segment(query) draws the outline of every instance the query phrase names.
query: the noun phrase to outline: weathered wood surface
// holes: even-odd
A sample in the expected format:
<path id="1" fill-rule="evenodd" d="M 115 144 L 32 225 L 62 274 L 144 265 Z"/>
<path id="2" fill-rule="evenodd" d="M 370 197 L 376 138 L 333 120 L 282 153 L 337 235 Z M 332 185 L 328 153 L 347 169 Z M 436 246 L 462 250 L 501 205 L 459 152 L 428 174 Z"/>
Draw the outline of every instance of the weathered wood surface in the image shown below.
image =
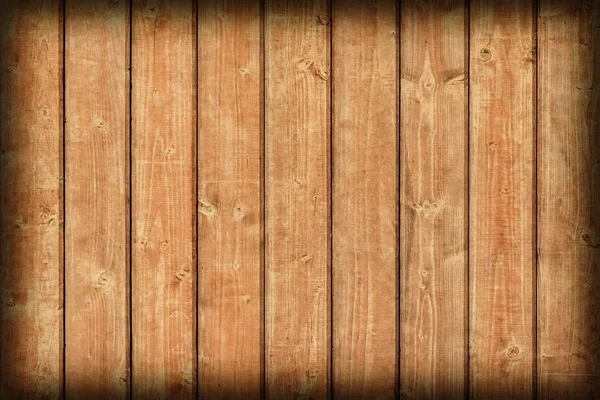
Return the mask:
<path id="1" fill-rule="evenodd" d="M 129 225 L 130 221 L 129 192 L 130 171 L 129 54 L 129 40 L 130 6 L 127 1 L 117 2 L 66 1 L 65 67 L 66 71 L 65 114 L 66 235 L 65 278 L 66 293 L 65 350 L 66 397 L 71 398 L 102 398 L 125 399 L 130 391 L 129 249 L 130 245 Z"/>
<path id="2" fill-rule="evenodd" d="M 263 258 L 262 156 L 262 86 L 261 9 L 259 0 L 214 1 L 206 0 L 199 3 L 199 77 L 199 126 L 198 158 L 199 188 L 198 196 L 199 238 L 199 393 L 201 398 L 259 398 L 262 390 L 261 369 L 263 358 Z"/>
<path id="3" fill-rule="evenodd" d="M 574 4 L 551 0 L 542 0 L 539 7 L 538 122 L 539 163 L 538 168 L 539 252 L 538 336 L 539 354 L 539 397 L 545 399 L 600 399 L 600 257 L 600 134 L 599 130 L 600 100 L 600 1 Z"/>
<path id="4" fill-rule="evenodd" d="M 63 42 L 62 8 L 59 1 L 14 0 L 1 3 L 0 20 L 0 257 L 0 398 L 34 398 L 57 399 L 62 395 L 63 357 L 63 212 L 62 86 L 63 82 L 62 46 Z"/>
<path id="5" fill-rule="evenodd" d="M 535 267 L 535 83 L 534 8 L 532 3 L 519 1 L 489 0 L 470 3 L 470 97 L 469 101 L 470 119 L 469 267 L 470 309 L 469 339 L 470 357 L 470 393 L 472 397 L 492 399 L 496 398 L 531 399 L 535 385 Z"/>
<path id="6" fill-rule="evenodd" d="M 132 208 L 132 390 L 133 398 L 193 399 L 196 393 L 195 381 L 196 353 L 196 253 L 196 85 L 196 18 L 192 2 L 133 0 L 132 9 Z"/>
<path id="7" fill-rule="evenodd" d="M 599 134 L 600 3 L 547 0 L 432 0 L 395 2 L 390 0 L 207 0 L 5 1 L 0 6 L 0 267 L 0 397 L 5 398 L 345 398 L 600 398 Z"/>
<path id="8" fill-rule="evenodd" d="M 401 177 L 400 221 L 401 225 L 400 326 L 400 395 L 404 398 L 426 399 L 435 398 L 464 398 L 466 393 L 467 343 L 467 198 L 468 171 L 467 158 L 467 100 L 467 57 L 468 23 L 464 0 L 431 0 L 422 3 L 404 2 L 401 11 L 401 121 L 400 125 L 401 139 L 400 155 Z"/>
<path id="9" fill-rule="evenodd" d="M 394 0 L 357 1 L 335 1 L 333 13 L 333 86 L 332 155 L 333 159 L 332 196 L 332 241 L 333 261 L 332 267 L 333 379 L 333 393 L 336 398 L 393 399 L 396 392 L 398 365 L 397 342 L 398 220 L 397 215 L 398 193 L 398 49 L 397 10 Z"/>
<path id="10" fill-rule="evenodd" d="M 266 394 L 271 398 L 325 398 L 330 390 L 330 235 L 329 223 L 330 108 L 330 40 L 328 3 L 322 0 L 267 0 L 265 14 L 265 225 L 266 235 L 265 266 L 266 270 L 265 293 L 265 362 Z"/>

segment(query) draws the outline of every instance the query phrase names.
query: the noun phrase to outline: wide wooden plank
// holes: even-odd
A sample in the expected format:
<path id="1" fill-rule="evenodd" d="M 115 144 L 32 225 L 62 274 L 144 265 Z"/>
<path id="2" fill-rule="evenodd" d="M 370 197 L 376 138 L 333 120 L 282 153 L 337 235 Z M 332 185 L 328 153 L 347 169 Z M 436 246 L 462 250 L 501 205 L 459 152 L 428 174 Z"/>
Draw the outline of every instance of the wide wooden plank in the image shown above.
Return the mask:
<path id="1" fill-rule="evenodd" d="M 330 272 L 329 207 L 330 83 L 329 79 L 330 43 L 328 2 L 321 0 L 267 0 L 265 22 L 265 104 L 266 232 L 265 267 L 266 393 L 271 398 L 325 398 L 330 390 Z"/>
<path id="2" fill-rule="evenodd" d="M 63 343 L 62 279 L 63 275 L 63 249 L 62 86 L 62 49 L 63 39 L 62 8 L 59 1 L 24 0 L 2 2 L 0 17 L 0 258 L 0 398 L 31 398 L 58 399 L 62 395 Z"/>
<path id="3" fill-rule="evenodd" d="M 196 61 L 195 6 L 192 1 L 162 1 L 134 0 L 132 4 L 132 182 L 132 366 L 132 390 L 134 398 L 165 398 L 190 399 L 195 397 L 196 335 L 196 255 L 196 85 Z"/>
<path id="4" fill-rule="evenodd" d="M 262 145 L 262 109 L 261 2 L 257 0 L 202 0 L 198 6 L 199 19 L 198 46 L 199 89 L 198 162 L 199 184 L 198 198 L 199 238 L 199 290 L 198 294 L 199 314 L 199 398 L 226 399 L 259 398 L 262 390 L 263 330 L 263 268 Z"/>
<path id="5" fill-rule="evenodd" d="M 421 3 L 404 1 L 401 11 L 401 152 L 401 206 L 400 210 L 401 232 L 401 256 L 400 389 L 401 396 L 416 399 L 445 398 L 464 398 L 466 394 L 467 354 L 467 213 L 467 100 L 467 14 L 464 0 L 429 0 Z"/>
<path id="6" fill-rule="evenodd" d="M 357 2 L 353 0 L 340 0 L 333 3 L 333 108 L 332 155 L 333 159 L 332 198 L 332 258 L 333 391 L 335 398 L 394 399 L 397 385 L 397 350 L 398 241 L 397 232 L 398 176 L 398 36 L 396 3 L 392 0 L 372 0 Z"/>
<path id="7" fill-rule="evenodd" d="M 544 0 L 540 3 L 539 36 L 538 134 L 539 156 L 538 170 L 539 288 L 538 298 L 539 312 L 539 373 L 538 384 L 540 397 L 546 399 L 600 399 L 600 336 L 598 329 L 600 322 L 600 132 L 598 124 L 600 115 L 600 1 L 572 3 L 553 0 Z"/>
<path id="8" fill-rule="evenodd" d="M 470 222 L 469 248 L 470 252 L 470 376 L 470 393 L 473 398 L 493 398 L 529 399 L 533 396 L 535 369 L 535 334 L 534 330 L 535 308 L 535 211 L 535 169 L 535 83 L 533 30 L 534 16 L 532 3 L 518 0 L 488 0 L 471 3 L 470 14 Z"/>
<path id="9" fill-rule="evenodd" d="M 66 217 L 66 279 L 65 340 L 66 396 L 72 398 L 126 398 L 129 391 L 129 246 L 129 49 L 129 3 L 125 1 L 92 2 L 68 0 L 66 4 L 66 79 L 65 106 L 66 127 L 65 131 Z"/>

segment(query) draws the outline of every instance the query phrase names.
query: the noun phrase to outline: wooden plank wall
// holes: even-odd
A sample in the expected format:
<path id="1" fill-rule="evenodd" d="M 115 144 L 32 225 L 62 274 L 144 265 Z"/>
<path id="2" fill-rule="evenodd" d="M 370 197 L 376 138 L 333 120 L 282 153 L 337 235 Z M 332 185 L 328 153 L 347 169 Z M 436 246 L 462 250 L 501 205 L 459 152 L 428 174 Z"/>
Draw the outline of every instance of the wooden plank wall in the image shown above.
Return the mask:
<path id="1" fill-rule="evenodd" d="M 130 51 L 130 6 L 128 2 L 114 2 L 69 1 L 65 3 L 64 61 L 65 73 L 64 105 L 65 253 L 65 336 L 65 397 L 99 398 L 100 394 L 115 399 L 126 398 L 131 391 L 130 378 L 130 284 L 130 75 L 129 71 Z"/>
<path id="2" fill-rule="evenodd" d="M 58 398 L 63 392 L 64 339 L 63 320 L 64 227 L 63 130 L 63 11 L 58 1 L 17 0 L 3 3 L 0 15 L 0 69 L 0 347 L 0 398 L 10 398 L 14 395 L 25 398 Z"/>
<path id="3" fill-rule="evenodd" d="M 337 2 L 333 15 L 333 133 L 332 152 L 333 178 L 332 205 L 333 271 L 332 292 L 334 303 L 332 319 L 333 329 L 333 393 L 336 398 L 393 398 L 396 389 L 397 363 L 397 339 L 398 225 L 397 211 L 398 197 L 398 52 L 397 7 L 393 1 L 381 0 L 358 2 L 350 0 Z"/>
<path id="4" fill-rule="evenodd" d="M 535 213 L 535 91 L 534 8 L 532 3 L 513 1 L 480 1 L 470 7 L 469 96 L 469 268 L 469 319 L 470 392 L 472 397 L 485 398 L 532 398 L 534 389 L 535 359 L 536 252 L 535 237 L 536 226 Z"/>
<path id="5" fill-rule="evenodd" d="M 600 1 L 577 4 L 570 4 L 552 0 L 544 0 L 539 4 L 538 101 L 538 252 L 539 256 L 538 321 L 538 391 L 541 398 L 600 398 L 600 310 L 600 118 Z"/>
<path id="6" fill-rule="evenodd" d="M 192 398 L 195 393 L 196 341 L 196 200 L 196 77 L 195 26 L 196 18 L 193 5 L 169 1 L 132 0 L 131 109 L 131 214 L 132 218 L 131 239 L 132 381 L 137 383 L 132 386 L 134 398 Z"/>
<path id="7" fill-rule="evenodd" d="M 331 307 L 330 284 L 330 120 L 331 108 L 329 71 L 330 63 L 330 10 L 325 0 L 267 0 L 265 7 L 265 78 L 265 331 L 265 390 L 268 398 L 325 398 L 329 396 L 331 383 L 330 358 Z"/>
<path id="8" fill-rule="evenodd" d="M 261 4 L 259 0 L 202 0 L 198 6 L 198 77 L 199 81 L 198 92 L 198 154 L 199 280 L 198 284 L 199 398 L 259 398 L 262 390 L 264 285 L 263 241 L 264 220 L 263 183 L 263 92 Z"/>
<path id="9" fill-rule="evenodd" d="M 0 6 L 0 368 L 0 398 L 355 399 L 600 399 L 600 0 L 570 3 L 556 0 L 230 0 L 24 0 L 6 0 Z"/>
<path id="10" fill-rule="evenodd" d="M 468 64 L 466 31 L 468 24 L 464 0 L 432 1 L 421 3 L 405 2 L 401 10 L 401 133 L 401 237 L 400 241 L 401 367 L 400 382 L 403 396 L 419 398 L 460 398 L 465 394 L 467 358 L 467 242 L 468 137 L 467 116 L 468 95 L 467 88 Z"/>

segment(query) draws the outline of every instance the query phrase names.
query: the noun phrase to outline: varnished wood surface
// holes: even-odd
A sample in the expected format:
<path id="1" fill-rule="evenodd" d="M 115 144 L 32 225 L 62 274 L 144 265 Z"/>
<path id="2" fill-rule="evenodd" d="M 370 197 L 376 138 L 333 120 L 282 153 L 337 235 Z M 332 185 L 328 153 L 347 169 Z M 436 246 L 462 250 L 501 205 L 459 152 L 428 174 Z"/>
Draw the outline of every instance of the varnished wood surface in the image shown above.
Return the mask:
<path id="1" fill-rule="evenodd" d="M 600 7 L 597 0 L 571 3 L 552 0 L 433 0 L 396 2 L 392 0 L 218 0 L 1 1 L 0 140 L 0 313 L 0 398 L 135 398 L 308 399 L 347 398 L 600 399 L 599 193 L 598 74 Z"/>

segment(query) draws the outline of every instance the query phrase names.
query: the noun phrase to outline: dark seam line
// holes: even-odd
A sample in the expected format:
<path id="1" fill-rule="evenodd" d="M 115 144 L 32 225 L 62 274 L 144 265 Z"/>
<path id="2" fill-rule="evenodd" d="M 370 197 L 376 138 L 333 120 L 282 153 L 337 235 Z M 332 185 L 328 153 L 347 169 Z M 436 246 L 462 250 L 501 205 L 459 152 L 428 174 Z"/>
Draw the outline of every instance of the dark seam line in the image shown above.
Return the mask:
<path id="1" fill-rule="evenodd" d="M 334 124 L 334 72 L 334 66 L 333 47 L 334 43 L 333 36 L 334 12 L 334 0 L 329 0 L 329 7 L 330 20 L 329 27 L 329 54 L 330 62 L 329 99 L 329 158 L 329 224 L 328 229 L 329 265 L 329 288 L 330 294 L 329 303 L 329 320 L 330 326 L 329 339 L 330 343 L 329 376 L 329 384 L 330 398 L 334 397 L 334 321 L 333 316 L 334 298 L 333 294 L 334 288 L 333 278 L 334 274 L 333 270 L 334 266 L 333 261 L 333 197 L 334 155 L 333 146 Z"/>
<path id="2" fill-rule="evenodd" d="M 261 85 L 261 131 L 261 168 L 260 172 L 261 176 L 261 206 L 262 210 L 261 227 L 261 284 L 262 298 L 261 305 L 262 309 L 261 346 L 261 371 L 260 398 L 266 398 L 267 386 L 267 382 L 266 373 L 267 369 L 266 344 L 266 325 L 267 321 L 266 314 L 266 276 L 267 272 L 266 259 L 266 225 L 267 221 L 266 194 L 266 104 L 266 6 L 266 0 L 261 0 L 260 4 L 261 20 L 260 29 Z"/>
<path id="3" fill-rule="evenodd" d="M 195 223 L 195 239 L 194 243 L 195 257 L 195 283 L 194 287 L 195 291 L 195 311 L 194 315 L 195 335 L 195 353 L 194 368 L 195 366 L 194 376 L 192 380 L 195 385 L 195 398 L 199 399 L 200 386 L 199 377 L 199 358 L 200 354 L 199 333 L 199 303 L 198 299 L 199 295 L 199 222 L 198 214 L 199 194 L 199 97 L 199 10 L 198 1 L 193 2 L 195 10 L 195 44 L 194 42 L 195 60 L 194 64 L 195 72 L 195 95 L 195 151 L 195 201 L 193 211 L 193 216 Z"/>
<path id="4" fill-rule="evenodd" d="M 470 392 L 470 378 L 471 366 L 470 362 L 471 354 L 470 341 L 471 337 L 470 330 L 470 319 L 471 315 L 470 308 L 470 275 L 471 257 L 470 244 L 471 226 L 470 221 L 471 207 L 470 200 L 471 196 L 470 173 L 471 162 L 470 151 L 470 143 L 471 113 L 470 109 L 471 103 L 471 68 L 470 61 L 471 43 L 470 39 L 471 31 L 471 7 L 470 0 L 466 0 L 465 2 L 467 17 L 466 15 L 467 24 L 466 29 L 467 43 L 465 56 L 467 65 L 467 135 L 466 146 L 467 150 L 466 155 L 466 227 L 466 251 L 467 255 L 466 266 L 466 295 L 465 303 L 466 309 L 465 315 L 466 335 L 465 386 L 464 390 L 465 394 L 465 398 L 469 398 Z"/>
<path id="5" fill-rule="evenodd" d="M 62 293 L 62 326 L 62 377 L 61 381 L 62 387 L 62 398 L 66 399 L 66 0 L 62 0 L 62 46 L 63 44 L 62 53 L 62 144 L 62 207 L 63 218 L 62 235 L 62 253 L 63 258 L 62 263 L 62 280 L 63 284 Z"/>
<path id="6" fill-rule="evenodd" d="M 535 52 L 534 51 L 535 61 L 535 68 L 534 72 L 535 86 L 534 100 L 536 105 L 533 108 L 535 114 L 534 119 L 534 130 L 535 134 L 533 163 L 534 167 L 535 191 L 533 209 L 534 236 L 533 240 L 534 272 L 532 282 L 534 286 L 534 301 L 533 305 L 534 309 L 533 334 L 532 338 L 533 344 L 533 361 L 532 368 L 533 398 L 536 399 L 538 394 L 538 334 L 538 284 L 537 280 L 539 267 L 537 254 L 538 250 L 538 157 L 538 73 L 539 66 L 538 59 L 538 29 L 539 7 L 537 0 L 533 0 L 533 29 Z"/>
<path id="7" fill-rule="evenodd" d="M 132 118 L 132 94 L 133 88 L 132 75 L 133 66 L 132 62 L 133 42 L 133 0 L 129 0 L 129 5 L 129 94 L 129 170 L 129 244 L 128 248 L 129 258 L 129 331 L 129 377 L 127 390 L 130 400 L 133 396 L 133 300 L 133 266 L 132 245 L 133 223 L 133 211 L 132 207 L 133 193 L 132 189 L 133 173 L 133 141 Z"/>
<path id="8" fill-rule="evenodd" d="M 397 28 L 396 48 L 397 78 L 396 89 L 397 99 L 396 110 L 397 114 L 396 119 L 396 132 L 397 136 L 396 141 L 397 167 L 397 194 L 396 217 L 397 221 L 396 232 L 396 282 L 396 326 L 395 349 L 396 353 L 395 380 L 395 397 L 400 398 L 402 390 L 401 383 L 401 298 L 401 243 L 400 239 L 401 233 L 401 212 L 402 208 L 401 201 L 402 196 L 401 175 L 401 122 L 401 106 L 402 102 L 401 93 L 402 86 L 401 77 L 402 59 L 401 50 L 402 52 L 401 42 L 402 2 L 396 3 L 396 24 Z"/>

